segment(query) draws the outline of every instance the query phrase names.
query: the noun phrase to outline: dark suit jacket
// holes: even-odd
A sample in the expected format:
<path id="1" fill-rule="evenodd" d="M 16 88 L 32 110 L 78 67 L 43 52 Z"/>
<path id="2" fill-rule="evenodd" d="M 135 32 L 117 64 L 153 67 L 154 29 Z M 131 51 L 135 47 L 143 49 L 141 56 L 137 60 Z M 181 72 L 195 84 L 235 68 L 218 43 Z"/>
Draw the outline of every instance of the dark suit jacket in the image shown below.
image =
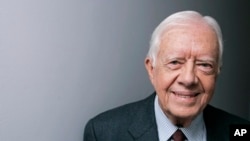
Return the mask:
<path id="1" fill-rule="evenodd" d="M 158 141 L 158 135 L 157 128 L 154 111 L 154 105 L 155 93 L 147 98 L 141 101 L 130 104 L 125 105 L 103 113 L 90 120 L 87 124 L 85 128 L 84 137 L 84 141 Z M 204 119 L 206 127 L 207 133 L 207 141 L 229 141 L 229 124 L 249 124 L 249 122 L 240 118 L 208 105 L 204 110 Z"/>

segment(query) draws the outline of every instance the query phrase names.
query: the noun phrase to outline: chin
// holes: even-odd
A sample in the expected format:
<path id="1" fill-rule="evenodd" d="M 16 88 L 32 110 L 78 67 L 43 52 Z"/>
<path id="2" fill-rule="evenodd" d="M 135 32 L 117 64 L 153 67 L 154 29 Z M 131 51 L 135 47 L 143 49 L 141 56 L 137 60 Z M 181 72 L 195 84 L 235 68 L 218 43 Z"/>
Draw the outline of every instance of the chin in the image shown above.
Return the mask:
<path id="1" fill-rule="evenodd" d="M 202 110 L 196 107 L 194 107 L 192 108 L 176 109 L 172 110 L 174 111 L 169 111 L 170 114 L 177 118 L 186 119 L 194 119 L 200 112 Z"/>
<path id="2" fill-rule="evenodd" d="M 175 116 L 183 119 L 193 119 L 200 113 L 196 112 L 190 112 L 192 113 L 189 112 L 187 113 L 176 113 Z"/>
<path id="3" fill-rule="evenodd" d="M 177 111 L 179 112 L 175 111 L 174 113 L 174 110 L 171 114 L 170 112 L 172 119 L 169 119 L 173 122 L 172 123 L 179 127 L 188 127 L 194 119 L 198 116 L 199 112 L 194 111 L 192 112 L 181 112 Z"/>

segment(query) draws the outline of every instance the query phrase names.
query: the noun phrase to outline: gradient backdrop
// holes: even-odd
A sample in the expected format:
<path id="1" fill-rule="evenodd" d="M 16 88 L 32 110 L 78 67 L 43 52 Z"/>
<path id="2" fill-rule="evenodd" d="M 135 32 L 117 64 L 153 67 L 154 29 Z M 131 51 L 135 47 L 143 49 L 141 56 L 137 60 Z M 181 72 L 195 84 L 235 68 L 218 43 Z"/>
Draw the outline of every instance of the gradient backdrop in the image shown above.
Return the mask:
<path id="1" fill-rule="evenodd" d="M 151 34 L 156 26 L 166 17 L 174 12 L 182 10 L 197 10 L 206 15 L 210 15 L 217 19 L 223 29 L 225 45 L 224 64 L 218 82 L 217 91 L 211 104 L 250 120 L 250 86 L 249 82 L 250 48 L 249 35 L 250 31 L 249 12 L 250 5 L 239 1 L 227 1 L 229 0 L 199 2 L 192 0 L 187 1 L 179 0 L 73 0 L 0 0 L 0 141 L 81 141 L 86 122 L 92 117 L 99 113 L 114 107 L 138 100 L 150 95 L 153 91 L 144 67 L 144 59 L 146 55 Z"/>

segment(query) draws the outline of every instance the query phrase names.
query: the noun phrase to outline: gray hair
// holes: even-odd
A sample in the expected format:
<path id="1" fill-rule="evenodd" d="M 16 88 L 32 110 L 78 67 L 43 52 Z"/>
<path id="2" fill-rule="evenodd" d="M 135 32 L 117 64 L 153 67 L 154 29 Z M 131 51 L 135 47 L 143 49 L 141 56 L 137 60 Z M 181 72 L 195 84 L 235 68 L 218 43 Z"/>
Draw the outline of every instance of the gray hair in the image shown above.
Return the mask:
<path id="1" fill-rule="evenodd" d="M 223 42 L 221 30 L 219 25 L 215 19 L 209 16 L 203 16 L 199 13 L 194 11 L 180 11 L 182 12 L 178 12 L 171 15 L 162 21 L 156 28 L 153 33 L 151 37 L 150 46 L 147 56 L 153 61 L 153 66 L 155 66 L 157 53 L 158 53 L 160 44 L 161 42 L 161 37 L 164 32 L 165 31 L 169 28 L 178 25 L 186 25 L 187 21 L 194 21 L 194 19 L 202 19 L 206 24 L 210 25 L 215 32 L 216 33 L 219 46 L 219 66 L 223 65 L 222 64 L 223 44 Z"/>

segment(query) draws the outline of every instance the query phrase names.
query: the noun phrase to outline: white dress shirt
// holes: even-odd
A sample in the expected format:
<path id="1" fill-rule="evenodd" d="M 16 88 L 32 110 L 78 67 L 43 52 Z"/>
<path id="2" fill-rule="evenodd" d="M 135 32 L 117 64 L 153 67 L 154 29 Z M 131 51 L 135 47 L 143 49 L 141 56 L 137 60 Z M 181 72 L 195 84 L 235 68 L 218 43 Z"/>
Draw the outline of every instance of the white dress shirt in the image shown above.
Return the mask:
<path id="1" fill-rule="evenodd" d="M 159 141 L 170 141 L 170 139 L 173 133 L 178 129 L 179 129 L 184 133 L 187 138 L 187 141 L 206 141 L 206 131 L 205 124 L 203 118 L 203 113 L 199 114 L 192 122 L 190 125 L 190 126 L 183 128 L 179 128 L 173 124 L 172 123 L 167 117 L 162 110 L 158 102 L 158 96 L 156 95 L 154 104 L 156 121 L 158 130 L 158 135 Z"/>

